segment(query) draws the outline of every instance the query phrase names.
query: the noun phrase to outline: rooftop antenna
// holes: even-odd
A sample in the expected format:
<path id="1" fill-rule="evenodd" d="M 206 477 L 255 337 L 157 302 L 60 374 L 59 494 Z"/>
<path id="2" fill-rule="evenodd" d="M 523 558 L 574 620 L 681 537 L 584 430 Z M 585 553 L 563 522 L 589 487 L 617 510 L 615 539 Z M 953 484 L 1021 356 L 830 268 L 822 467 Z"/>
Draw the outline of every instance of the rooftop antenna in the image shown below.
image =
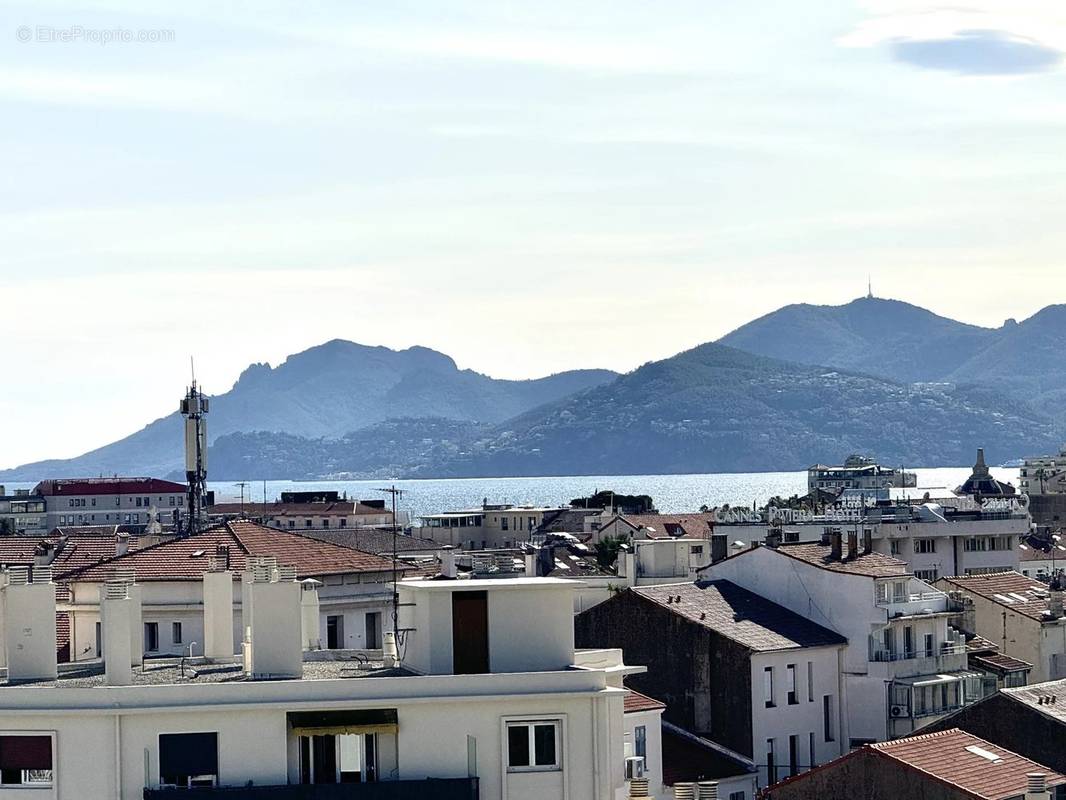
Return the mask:
<path id="1" fill-rule="evenodd" d="M 209 410 L 209 400 L 197 386 L 194 369 L 194 360 L 190 355 L 191 384 L 187 389 L 186 396 L 180 401 L 180 412 L 185 419 L 185 467 L 188 489 L 187 520 L 184 533 L 190 534 L 200 530 L 202 523 L 202 513 L 206 498 L 207 452 L 207 426 L 205 416 Z"/>
<path id="2" fill-rule="evenodd" d="M 872 278 L 868 273 L 868 292 L 867 299 L 875 299 L 872 291 Z"/>
<path id="3" fill-rule="evenodd" d="M 378 489 L 377 491 L 391 495 L 393 551 L 392 556 L 392 582 L 393 586 L 392 611 L 393 632 L 398 638 L 400 634 L 398 623 L 398 572 L 397 567 L 398 551 L 398 537 L 399 533 L 396 514 L 397 498 L 403 495 L 403 490 L 398 489 L 393 485 L 387 488 Z"/>

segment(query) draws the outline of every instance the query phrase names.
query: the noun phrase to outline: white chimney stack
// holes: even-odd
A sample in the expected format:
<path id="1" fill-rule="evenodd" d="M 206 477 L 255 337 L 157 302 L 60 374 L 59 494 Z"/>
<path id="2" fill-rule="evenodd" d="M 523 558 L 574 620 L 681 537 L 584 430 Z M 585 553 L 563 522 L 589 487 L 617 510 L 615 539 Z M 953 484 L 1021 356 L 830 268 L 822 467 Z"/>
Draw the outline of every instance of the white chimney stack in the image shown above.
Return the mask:
<path id="1" fill-rule="evenodd" d="M 318 588 L 322 582 L 309 578 L 301 581 L 301 598 L 300 602 L 301 614 L 302 648 L 306 650 L 318 650 L 322 649 L 320 633 L 320 602 Z"/>
<path id="2" fill-rule="evenodd" d="M 233 574 L 230 570 L 222 569 L 203 573 L 204 626 L 204 655 L 208 660 L 218 662 L 230 662 L 235 655 L 233 617 Z"/>
<path id="3" fill-rule="evenodd" d="M 1034 773 L 1027 773 L 1027 788 L 1024 796 L 1025 800 L 1048 800 L 1049 795 L 1046 786 L 1046 773 L 1032 772 Z"/>
<path id="4" fill-rule="evenodd" d="M 129 550 L 129 534 L 124 532 L 118 532 L 116 539 L 116 545 L 115 556 L 122 556 L 127 554 Z"/>
<path id="5" fill-rule="evenodd" d="M 28 567 L 11 567 L 8 571 L 8 584 L 3 587 L 4 629 L 9 683 L 39 680 L 55 680 L 58 676 L 56 645 L 56 607 L 55 586 L 51 581 L 51 568 L 37 567 L 31 583 Z"/>
<path id="6" fill-rule="evenodd" d="M 120 686 L 132 684 L 132 645 L 130 628 L 132 615 L 130 592 L 130 584 L 123 580 L 108 580 L 102 585 L 100 607 L 102 647 L 107 685 Z"/>
<path id="7" fill-rule="evenodd" d="M 301 677 L 303 667 L 301 605 L 301 586 L 296 581 L 295 568 L 290 566 L 272 567 L 271 563 L 260 560 L 252 564 L 247 590 L 249 604 L 250 632 L 247 650 L 247 671 L 254 678 Z"/>
<path id="8" fill-rule="evenodd" d="M 113 579 L 127 583 L 130 602 L 130 616 L 129 631 L 131 666 L 141 666 L 143 662 L 143 636 L 142 587 L 136 582 L 134 569 L 127 567 L 116 567 L 113 571 Z"/>
<path id="9" fill-rule="evenodd" d="M 441 564 L 441 576 L 452 579 L 456 578 L 457 574 L 454 549 L 450 546 L 446 546 L 440 550 L 439 556 Z"/>

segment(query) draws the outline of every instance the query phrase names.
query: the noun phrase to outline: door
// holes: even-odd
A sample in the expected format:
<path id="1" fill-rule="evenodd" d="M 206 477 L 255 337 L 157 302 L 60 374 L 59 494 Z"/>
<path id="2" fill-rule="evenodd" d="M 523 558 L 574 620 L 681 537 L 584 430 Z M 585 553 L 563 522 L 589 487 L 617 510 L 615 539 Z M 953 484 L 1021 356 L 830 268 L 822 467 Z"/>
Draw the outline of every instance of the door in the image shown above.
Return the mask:
<path id="1" fill-rule="evenodd" d="M 145 623 L 144 630 L 144 640 L 146 652 L 157 652 L 159 647 L 158 623 L 153 622 Z"/>
<path id="2" fill-rule="evenodd" d="M 343 616 L 337 615 L 327 616 L 327 649 L 342 649 L 344 645 Z"/>
<path id="3" fill-rule="evenodd" d="M 381 636 L 381 612 L 370 612 L 365 615 L 365 649 L 381 649 L 382 645 Z"/>
<path id="4" fill-rule="evenodd" d="M 452 593 L 453 655 L 453 674 L 481 674 L 489 672 L 487 591 L 461 591 Z"/>

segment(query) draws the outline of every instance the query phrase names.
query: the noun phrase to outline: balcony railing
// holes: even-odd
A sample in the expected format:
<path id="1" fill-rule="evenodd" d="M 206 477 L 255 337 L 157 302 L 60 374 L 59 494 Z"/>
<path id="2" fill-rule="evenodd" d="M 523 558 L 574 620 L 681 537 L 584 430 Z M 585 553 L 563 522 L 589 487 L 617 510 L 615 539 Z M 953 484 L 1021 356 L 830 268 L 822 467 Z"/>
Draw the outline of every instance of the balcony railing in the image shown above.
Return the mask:
<path id="1" fill-rule="evenodd" d="M 880 649 L 871 651 L 871 661 L 878 662 L 890 662 L 941 657 L 942 656 L 954 656 L 963 655 L 967 652 L 964 645 L 944 645 L 938 651 L 930 652 L 922 650 L 916 651 L 891 651 Z"/>
<path id="2" fill-rule="evenodd" d="M 144 789 L 143 800 L 194 800 L 198 798 L 213 800 L 396 800 L 479 800 L 479 778 L 469 778 L 406 780 L 366 783 L 224 787 L 181 789 Z"/>

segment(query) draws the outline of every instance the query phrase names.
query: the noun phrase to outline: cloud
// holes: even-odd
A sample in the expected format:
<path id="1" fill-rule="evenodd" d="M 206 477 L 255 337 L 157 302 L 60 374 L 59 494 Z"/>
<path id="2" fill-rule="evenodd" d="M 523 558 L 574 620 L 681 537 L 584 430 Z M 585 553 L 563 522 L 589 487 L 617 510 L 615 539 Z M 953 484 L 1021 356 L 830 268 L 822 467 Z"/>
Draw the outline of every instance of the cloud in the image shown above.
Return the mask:
<path id="1" fill-rule="evenodd" d="M 975 76 L 1019 75 L 1051 71 L 1062 65 L 1066 59 L 1066 5 L 1058 0 L 1018 0 L 1008 4 L 998 0 L 972 0 L 964 7 L 939 5 L 935 0 L 868 0 L 864 5 L 869 15 L 837 42 L 844 47 L 867 48 L 885 47 L 896 61 L 924 68 Z"/>
<path id="2" fill-rule="evenodd" d="M 1043 72 L 1053 69 L 1062 63 L 1064 54 L 1060 51 L 1034 41 L 1012 36 L 1000 31 L 961 31 L 954 37 L 929 40 L 902 40 L 891 43 L 892 56 L 897 60 L 927 69 L 937 69 L 972 75 L 1008 75 Z"/>

